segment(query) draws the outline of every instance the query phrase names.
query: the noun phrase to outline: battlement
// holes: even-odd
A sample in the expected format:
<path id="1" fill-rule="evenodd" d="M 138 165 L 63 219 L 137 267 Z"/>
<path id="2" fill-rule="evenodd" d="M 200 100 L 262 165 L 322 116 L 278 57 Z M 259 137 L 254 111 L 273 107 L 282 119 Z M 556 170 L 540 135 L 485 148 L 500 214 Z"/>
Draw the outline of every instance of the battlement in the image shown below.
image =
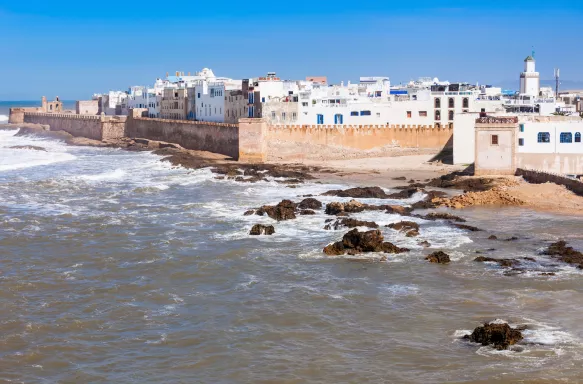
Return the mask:
<path id="1" fill-rule="evenodd" d="M 274 124 L 269 126 L 270 130 L 292 129 L 293 130 L 301 129 L 320 130 L 342 129 L 343 130 L 362 130 L 381 129 L 404 130 L 453 130 L 453 122 L 443 126 L 439 124 L 433 125 L 393 125 L 395 124 L 388 125 L 304 125 L 282 124 Z"/>
<path id="2" fill-rule="evenodd" d="M 236 128 L 238 128 L 238 124 L 221 123 L 213 122 L 200 121 L 186 120 L 178 120 L 158 118 L 136 117 L 132 116 L 131 120 L 146 121 L 164 123 L 172 124 L 195 125 L 201 125 L 213 127 Z"/>

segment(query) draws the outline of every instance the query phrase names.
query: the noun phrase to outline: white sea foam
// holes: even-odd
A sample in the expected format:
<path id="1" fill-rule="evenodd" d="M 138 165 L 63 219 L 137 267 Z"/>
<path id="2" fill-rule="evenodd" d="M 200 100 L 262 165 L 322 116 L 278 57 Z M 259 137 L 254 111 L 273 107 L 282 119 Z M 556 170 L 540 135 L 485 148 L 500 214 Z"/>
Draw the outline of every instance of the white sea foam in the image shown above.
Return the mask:
<path id="1" fill-rule="evenodd" d="M 77 177 L 80 179 L 92 181 L 98 181 L 117 180 L 122 179 L 126 174 L 125 170 L 119 169 L 115 169 L 115 170 L 108 172 L 101 173 L 92 175 L 81 175 Z"/>
<path id="2" fill-rule="evenodd" d="M 9 119 L 9 117 L 5 115 L 0 115 L 0 123 L 4 123 L 8 121 Z"/>

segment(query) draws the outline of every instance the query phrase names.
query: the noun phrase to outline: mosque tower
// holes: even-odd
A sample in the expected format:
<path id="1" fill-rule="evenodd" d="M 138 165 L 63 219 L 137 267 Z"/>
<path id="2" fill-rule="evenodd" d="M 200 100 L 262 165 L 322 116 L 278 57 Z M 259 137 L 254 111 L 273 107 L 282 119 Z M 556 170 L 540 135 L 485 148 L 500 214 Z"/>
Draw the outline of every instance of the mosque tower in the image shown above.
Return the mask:
<path id="1" fill-rule="evenodd" d="M 520 94 L 534 96 L 538 96 L 540 91 L 540 77 L 539 73 L 535 71 L 535 67 L 534 50 L 532 56 L 528 56 L 524 61 L 525 65 L 524 72 L 521 73 L 520 78 Z"/>

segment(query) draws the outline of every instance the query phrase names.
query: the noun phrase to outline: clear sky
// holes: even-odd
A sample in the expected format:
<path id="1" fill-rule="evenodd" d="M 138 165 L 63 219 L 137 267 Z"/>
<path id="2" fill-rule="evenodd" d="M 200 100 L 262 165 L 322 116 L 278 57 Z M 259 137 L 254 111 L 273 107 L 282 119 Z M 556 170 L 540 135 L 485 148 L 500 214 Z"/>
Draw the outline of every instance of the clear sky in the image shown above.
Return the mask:
<path id="1" fill-rule="evenodd" d="M 158 1 L 0 0 L 0 100 L 33 99 L 58 95 L 63 99 L 85 99 L 94 93 L 153 83 L 154 79 L 176 71 L 193 72 L 209 66 L 217 75 L 240 79 L 259 76 L 273 70 L 285 79 L 301 79 L 307 76 L 326 75 L 331 82 L 356 81 L 359 76 L 389 76 L 394 84 L 423 76 L 438 77 L 443 80 L 499 84 L 517 82 L 525 58 L 535 45 L 537 64 L 542 79 L 552 79 L 553 67 L 560 67 L 563 79 L 583 81 L 583 1 L 496 0 L 426 1 L 359 0 L 221 1 L 182 0 Z"/>

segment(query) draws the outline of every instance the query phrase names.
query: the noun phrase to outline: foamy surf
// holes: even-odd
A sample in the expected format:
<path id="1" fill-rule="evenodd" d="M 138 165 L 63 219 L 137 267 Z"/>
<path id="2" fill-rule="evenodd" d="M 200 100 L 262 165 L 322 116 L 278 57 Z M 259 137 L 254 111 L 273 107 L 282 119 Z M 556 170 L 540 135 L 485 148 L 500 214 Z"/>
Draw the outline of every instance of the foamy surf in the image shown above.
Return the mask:
<path id="1" fill-rule="evenodd" d="M 7 123 L 9 119 L 9 117 L 5 115 L 0 115 L 0 124 L 3 123 Z"/>

